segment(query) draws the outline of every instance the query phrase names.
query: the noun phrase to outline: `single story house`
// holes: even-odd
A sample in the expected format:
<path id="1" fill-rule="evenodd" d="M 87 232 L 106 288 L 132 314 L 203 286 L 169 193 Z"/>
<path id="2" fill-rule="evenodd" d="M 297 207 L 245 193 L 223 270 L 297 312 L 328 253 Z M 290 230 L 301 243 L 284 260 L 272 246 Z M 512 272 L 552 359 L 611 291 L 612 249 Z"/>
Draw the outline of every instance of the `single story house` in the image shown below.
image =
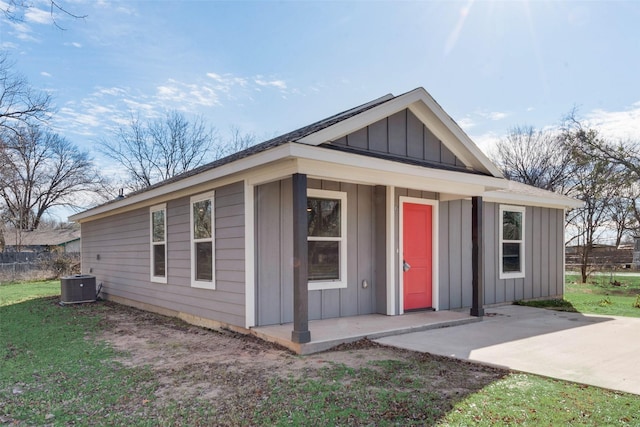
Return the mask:
<path id="1" fill-rule="evenodd" d="M 4 250 L 10 252 L 35 252 L 39 253 L 44 252 L 75 253 L 80 252 L 80 248 L 81 232 L 79 227 L 75 226 L 70 228 L 61 228 L 45 230 L 38 229 L 29 231 L 12 229 L 5 230 L 3 234 L 4 238 L 5 246 Z"/>
<path id="2" fill-rule="evenodd" d="M 561 296 L 564 283 L 564 210 L 582 205 L 579 201 L 508 180 L 422 87 L 398 96 L 388 95 L 267 141 L 122 198 L 71 216 L 82 228 L 82 273 L 95 275 L 108 299 L 183 318 L 190 322 L 247 332 L 263 325 L 291 324 L 291 342 L 303 343 L 311 341 L 310 320 L 376 314 L 398 317 L 413 310 L 453 310 L 469 308 L 472 316 L 483 316 L 483 307 L 517 300 Z"/>

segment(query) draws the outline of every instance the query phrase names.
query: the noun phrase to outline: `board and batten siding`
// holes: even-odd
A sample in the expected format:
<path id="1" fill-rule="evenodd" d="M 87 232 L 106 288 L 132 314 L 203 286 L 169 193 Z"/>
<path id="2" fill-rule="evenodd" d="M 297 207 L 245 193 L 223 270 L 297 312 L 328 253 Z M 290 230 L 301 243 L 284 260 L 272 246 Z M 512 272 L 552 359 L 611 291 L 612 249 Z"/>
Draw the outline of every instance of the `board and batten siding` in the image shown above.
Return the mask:
<path id="1" fill-rule="evenodd" d="M 240 327 L 245 327 L 244 187 L 241 182 L 215 189 L 215 266 L 216 290 L 191 288 L 190 213 L 190 196 L 168 201 L 166 205 L 167 225 L 167 284 L 150 282 L 150 215 L 148 207 L 88 222 L 82 223 L 82 267 L 84 273 L 95 275 L 97 282 L 102 283 L 104 295 L 110 295 Z"/>
<path id="2" fill-rule="evenodd" d="M 464 168 L 465 166 L 408 108 L 401 111 L 332 142 L 330 144 L 349 148 L 356 151 L 378 153 L 400 158 Z"/>
<path id="3" fill-rule="evenodd" d="M 524 299 L 530 299 L 559 296 L 563 294 L 564 251 L 564 210 L 536 207 L 527 207 L 525 214 L 525 277 L 514 279 L 499 279 L 499 228 L 500 224 L 499 211 L 500 204 L 494 203 L 485 203 L 485 239 L 484 243 L 485 253 L 496 253 L 495 257 L 485 260 L 485 304 L 492 304 Z"/>
<path id="4" fill-rule="evenodd" d="M 308 179 L 308 188 L 347 192 L 347 288 L 309 291 L 309 320 L 375 313 L 383 304 L 377 304 L 376 297 L 384 294 L 376 293 L 377 279 L 382 276 L 375 271 L 376 250 L 385 251 L 384 236 L 381 244 L 377 242 L 376 225 L 376 205 L 376 187 L 322 180 Z M 293 256 L 291 179 L 285 179 L 256 187 L 256 244 L 257 254 L 256 273 L 257 321 L 259 326 L 293 322 Z M 368 287 L 362 286 L 365 279 Z"/>
<path id="5" fill-rule="evenodd" d="M 563 292 L 564 249 L 564 210 L 538 207 L 526 207 L 525 220 L 525 277 L 516 279 L 500 279 L 499 236 L 499 203 L 484 203 L 483 216 L 484 238 L 484 305 L 507 303 L 518 300 L 560 296 Z M 471 201 L 467 200 L 440 202 L 440 219 L 439 246 L 440 250 L 439 279 L 439 297 L 440 309 L 456 309 L 470 307 L 472 295 Z"/>

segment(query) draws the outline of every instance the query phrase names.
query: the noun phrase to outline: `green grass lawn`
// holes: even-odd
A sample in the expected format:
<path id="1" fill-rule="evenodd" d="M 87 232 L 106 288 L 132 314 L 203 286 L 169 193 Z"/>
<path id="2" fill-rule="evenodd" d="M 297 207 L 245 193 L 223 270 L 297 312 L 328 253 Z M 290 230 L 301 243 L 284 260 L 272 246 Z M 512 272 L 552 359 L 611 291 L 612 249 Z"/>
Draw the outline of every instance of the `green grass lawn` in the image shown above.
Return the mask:
<path id="1" fill-rule="evenodd" d="M 556 299 L 521 302 L 516 303 L 523 305 L 567 311 L 574 311 L 589 314 L 610 315 L 632 317 L 640 317 L 640 275 L 618 275 L 614 273 L 604 274 L 593 274 L 586 283 L 580 283 L 580 275 L 569 273 L 565 276 L 565 291 L 563 300 Z"/>
<path id="2" fill-rule="evenodd" d="M 43 297 L 60 295 L 61 287 L 59 280 L 52 280 L 48 281 L 42 281 L 22 283 L 18 283 L 0 284 L 0 307 L 25 301 L 32 299 Z"/>
<path id="3" fill-rule="evenodd" d="M 118 306 L 109 306 L 102 303 L 59 306 L 59 282 L 0 285 L 0 424 L 39 426 L 94 425 L 138 426 L 259 425 L 486 425 L 640 425 L 640 396 L 616 392 L 527 374 L 501 373 L 482 385 L 478 391 L 465 395 L 446 387 L 454 377 L 473 378 L 491 368 L 408 352 L 398 353 L 397 359 L 367 361 L 357 368 L 349 367 L 338 361 L 321 368 L 311 367 L 290 378 L 273 377 L 265 388 L 247 390 L 246 394 L 225 400 L 220 397 L 182 401 L 179 396 L 163 405 L 155 393 L 163 387 L 152 369 L 127 367 L 116 360 L 126 357 L 95 337 L 105 327 L 101 321 L 106 310 L 118 310 Z M 216 412 L 222 401 L 227 406 L 227 418 L 220 420 Z M 444 388 L 425 380 L 427 375 L 440 377 Z M 177 372 L 176 383 L 181 384 L 185 380 Z M 244 373 L 236 372 L 240 379 Z"/>

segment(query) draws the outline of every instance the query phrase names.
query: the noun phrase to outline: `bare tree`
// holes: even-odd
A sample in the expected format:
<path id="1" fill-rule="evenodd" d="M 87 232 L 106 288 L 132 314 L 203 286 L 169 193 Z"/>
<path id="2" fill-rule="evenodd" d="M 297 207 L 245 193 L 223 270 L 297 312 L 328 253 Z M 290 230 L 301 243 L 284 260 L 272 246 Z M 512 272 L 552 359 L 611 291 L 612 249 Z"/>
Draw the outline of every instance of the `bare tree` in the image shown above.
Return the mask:
<path id="1" fill-rule="evenodd" d="M 37 229 L 46 211 L 55 206 L 78 206 L 83 195 L 99 188 L 102 180 L 87 152 L 83 152 L 66 140 L 58 135 L 47 131 L 40 126 L 32 124 L 0 133 L 0 163 L 3 167 L 0 171 L 0 197 L 4 205 L 4 215 L 6 220 L 19 230 L 28 230 Z"/>
<path id="2" fill-rule="evenodd" d="M 594 244 L 605 230 L 610 228 L 611 214 L 611 205 L 622 194 L 621 192 L 628 184 L 627 176 L 620 166 L 605 159 L 593 156 L 589 147 L 601 144 L 606 144 L 595 129 L 581 125 L 563 129 L 563 137 L 564 143 L 570 150 L 576 167 L 572 175 L 573 187 L 570 195 L 580 199 L 584 202 L 583 207 L 575 209 L 568 214 L 567 222 L 575 232 L 572 240 L 576 241 L 580 249 L 581 263 L 581 278 L 583 283 L 587 281 L 589 263 Z"/>
<path id="3" fill-rule="evenodd" d="M 622 199 L 620 202 L 621 206 L 612 206 L 614 211 L 612 220 L 618 225 L 618 235 L 626 230 L 639 235 L 640 231 L 640 180 L 640 141 L 629 140 L 620 140 L 615 142 L 599 137 L 593 137 L 593 130 L 586 126 L 578 117 L 577 111 L 575 108 L 564 118 L 563 131 L 565 135 L 573 134 L 574 138 L 569 140 L 572 145 L 572 149 L 581 156 L 592 159 L 610 163 L 617 166 L 617 180 L 619 184 L 617 191 Z"/>
<path id="4" fill-rule="evenodd" d="M 113 159 L 123 167 L 129 176 L 128 187 L 133 191 L 147 187 L 155 183 L 172 177 L 201 165 L 212 158 L 218 138 L 215 129 L 206 127 L 203 120 L 199 117 L 190 123 L 181 113 L 173 111 L 166 114 L 163 119 L 152 121 L 146 124 L 142 123 L 138 117 L 132 117 L 128 126 L 119 128 L 114 134 L 114 141 L 102 139 L 99 151 Z"/>
<path id="5" fill-rule="evenodd" d="M 571 157 L 571 152 L 563 142 L 560 133 L 554 130 L 537 130 L 529 126 L 511 128 L 505 140 L 499 141 L 492 157 L 503 173 L 506 178 L 551 191 L 565 193 L 569 191 L 568 184 L 575 165 Z"/>
<path id="6" fill-rule="evenodd" d="M 610 219 L 615 228 L 616 240 L 615 245 L 618 247 L 626 235 L 638 233 L 638 225 L 640 218 L 640 190 L 637 183 L 632 182 L 615 189 L 615 196 L 609 205 Z"/>
<path id="7" fill-rule="evenodd" d="M 230 138 L 218 144 L 215 156 L 216 159 L 222 158 L 227 156 L 244 150 L 256 144 L 257 137 L 252 133 L 244 133 L 236 126 L 230 126 Z"/>
<path id="8" fill-rule="evenodd" d="M 6 53 L 0 52 L 0 131 L 7 130 L 12 130 L 15 132 L 25 123 L 31 121 L 44 121 L 48 118 L 51 111 L 51 98 L 49 94 L 32 89 L 29 85 L 25 77 L 18 73 L 12 71 L 13 66 Z"/>
<path id="9" fill-rule="evenodd" d="M 25 11 L 34 6 L 32 3 L 24 0 L 9 0 L 0 4 L 0 10 L 9 21 L 16 22 L 23 22 Z M 49 7 L 51 20 L 55 27 L 61 30 L 67 30 L 58 23 L 56 16 L 62 15 L 63 16 L 75 19 L 84 19 L 89 15 L 81 15 L 73 13 L 70 11 L 58 1 L 54 0 L 49 0 Z"/>

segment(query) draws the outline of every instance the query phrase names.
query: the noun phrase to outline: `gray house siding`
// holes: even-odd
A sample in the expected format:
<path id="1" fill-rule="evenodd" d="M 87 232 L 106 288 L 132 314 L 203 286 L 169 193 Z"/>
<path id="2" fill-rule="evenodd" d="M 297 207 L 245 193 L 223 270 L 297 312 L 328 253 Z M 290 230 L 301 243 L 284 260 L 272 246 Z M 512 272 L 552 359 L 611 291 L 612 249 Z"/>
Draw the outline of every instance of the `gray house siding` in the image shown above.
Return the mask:
<path id="1" fill-rule="evenodd" d="M 563 246 L 564 214 L 562 210 L 527 206 L 525 216 L 525 277 L 516 279 L 500 279 L 499 238 L 499 203 L 484 203 L 484 287 L 484 303 L 488 305 L 505 303 L 517 300 L 556 296 L 563 294 Z M 471 237 L 471 202 L 467 200 L 440 202 L 439 231 L 439 307 L 442 310 L 470 307 L 472 294 Z"/>
<path id="2" fill-rule="evenodd" d="M 450 166 L 464 167 L 463 163 L 423 124 L 409 109 L 406 109 L 332 142 L 332 144 L 349 148 L 358 151 L 385 154 L 407 159 L 422 161 Z"/>
<path id="3" fill-rule="evenodd" d="M 264 325 L 289 323 L 293 321 L 293 247 L 292 224 L 293 220 L 292 205 L 292 183 L 291 178 L 258 186 L 255 190 L 256 204 L 256 317 L 257 325 Z"/>
<path id="4" fill-rule="evenodd" d="M 376 229 L 380 229 L 375 213 L 380 211 L 380 201 L 376 205 L 375 187 L 330 181 L 309 179 L 308 184 L 309 188 L 347 192 L 347 288 L 309 291 L 309 320 L 376 313 L 385 303 L 375 301 L 377 296 L 385 295 L 376 291 L 381 273 L 375 271 L 374 260 L 382 256 L 379 252 L 385 253 L 384 236 L 380 245 L 377 240 Z M 257 320 L 258 326 L 293 322 L 292 236 L 291 231 L 292 216 L 291 209 L 291 180 L 287 179 L 258 186 L 256 190 L 256 239 L 257 259 L 256 270 Z M 362 286 L 365 279 L 368 287 Z"/>
<path id="5" fill-rule="evenodd" d="M 215 212 L 216 290 L 191 288 L 189 196 L 166 202 L 167 222 L 167 284 L 150 282 L 149 207 L 83 223 L 82 264 L 84 273 L 94 274 L 98 282 L 103 282 L 105 296 L 111 295 L 142 303 L 243 327 L 245 326 L 244 228 L 244 186 L 241 182 L 215 189 Z"/>
<path id="6" fill-rule="evenodd" d="M 500 279 L 499 238 L 499 228 L 500 224 L 499 211 L 500 204 L 494 203 L 485 203 L 484 214 L 485 239 L 484 243 L 485 257 L 485 290 L 484 294 L 485 304 L 489 305 L 517 300 L 557 296 L 562 294 L 564 280 L 563 275 L 564 269 L 563 248 L 564 210 L 538 207 L 527 207 L 525 215 L 525 277 L 514 279 Z"/>
<path id="7" fill-rule="evenodd" d="M 472 290 L 471 284 L 472 278 L 472 269 L 471 258 L 472 254 L 471 227 L 471 202 L 467 200 L 456 200 L 440 203 L 439 228 L 439 309 L 452 309 L 471 306 Z"/>

